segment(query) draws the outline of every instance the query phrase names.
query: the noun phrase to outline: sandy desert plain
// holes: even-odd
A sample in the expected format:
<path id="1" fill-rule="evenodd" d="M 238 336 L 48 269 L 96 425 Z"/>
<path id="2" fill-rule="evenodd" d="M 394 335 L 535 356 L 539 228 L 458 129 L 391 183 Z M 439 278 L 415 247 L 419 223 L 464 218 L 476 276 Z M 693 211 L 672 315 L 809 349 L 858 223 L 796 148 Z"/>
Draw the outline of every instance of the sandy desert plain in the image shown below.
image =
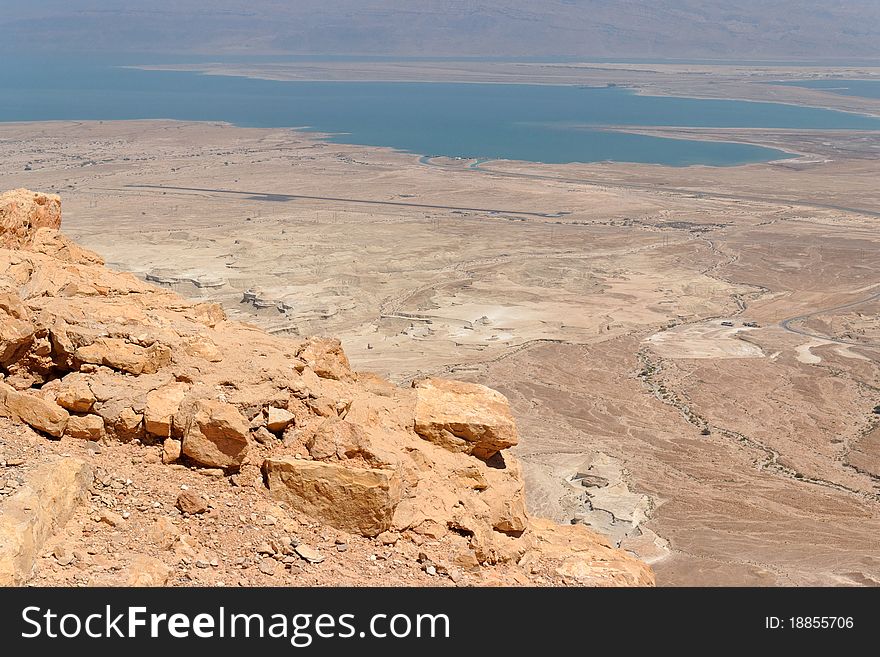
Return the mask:
<path id="1" fill-rule="evenodd" d="M 61 193 L 67 233 L 118 268 L 171 287 L 188 296 L 221 301 L 232 316 L 282 333 L 338 335 L 356 369 L 379 372 L 400 383 L 432 373 L 483 383 L 508 395 L 518 420 L 530 510 L 562 522 L 585 522 L 653 565 L 659 585 L 880 585 L 880 415 L 874 409 L 880 402 L 880 186 L 880 133 L 835 131 L 651 129 L 649 133 L 741 141 L 787 149 L 798 159 L 733 167 L 670 167 L 603 163 L 554 165 L 506 161 L 474 163 L 322 141 L 321 135 L 286 129 L 249 129 L 214 123 L 128 121 L 0 124 L 0 185 Z M 819 105 L 877 113 L 879 101 L 787 88 Z"/>

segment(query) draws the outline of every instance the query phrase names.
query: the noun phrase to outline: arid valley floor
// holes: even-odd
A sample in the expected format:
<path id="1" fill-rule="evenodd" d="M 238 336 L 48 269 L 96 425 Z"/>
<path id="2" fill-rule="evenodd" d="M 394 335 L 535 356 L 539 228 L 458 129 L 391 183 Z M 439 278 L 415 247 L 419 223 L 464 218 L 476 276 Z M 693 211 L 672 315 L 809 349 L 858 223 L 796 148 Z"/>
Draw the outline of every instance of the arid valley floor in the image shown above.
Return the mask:
<path id="1" fill-rule="evenodd" d="M 792 131 L 699 131 L 702 138 L 739 139 L 791 150 L 801 159 L 728 168 L 604 164 L 566 165 L 433 159 L 382 149 L 324 142 L 319 135 L 284 129 L 248 129 L 219 124 L 146 121 L 0 124 L 0 189 L 21 187 L 62 194 L 67 234 L 104 256 L 110 266 L 169 286 L 187 296 L 221 301 L 230 314 L 281 334 L 338 336 L 357 370 L 374 371 L 401 383 L 431 373 L 482 383 L 507 394 L 516 414 L 530 510 L 560 522 L 584 521 L 653 565 L 659 585 L 880 585 L 880 421 L 874 409 L 880 402 L 880 198 L 877 133 L 800 133 Z"/>

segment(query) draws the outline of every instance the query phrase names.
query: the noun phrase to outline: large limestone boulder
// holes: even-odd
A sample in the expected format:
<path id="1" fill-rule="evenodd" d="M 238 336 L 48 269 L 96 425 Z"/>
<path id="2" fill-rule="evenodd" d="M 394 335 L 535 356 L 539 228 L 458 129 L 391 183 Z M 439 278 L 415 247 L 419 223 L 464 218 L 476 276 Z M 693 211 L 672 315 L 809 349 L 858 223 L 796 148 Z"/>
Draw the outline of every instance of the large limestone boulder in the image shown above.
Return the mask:
<path id="1" fill-rule="evenodd" d="M 264 462 L 263 470 L 270 493 L 275 499 L 285 501 L 298 511 L 309 515 L 322 522 L 342 530 L 371 537 L 376 536 L 391 527 L 394 511 L 401 498 L 401 485 L 396 471 L 371 468 L 354 467 L 335 463 L 301 460 L 292 457 L 269 458 Z"/>
<path id="2" fill-rule="evenodd" d="M 454 452 L 466 452 L 486 461 L 501 450 L 514 446 L 518 441 L 516 426 L 510 411 L 507 399 L 500 393 L 482 385 L 437 378 L 429 378 L 414 383 L 417 393 L 414 429 L 422 438 Z"/>
<path id="3" fill-rule="evenodd" d="M 61 224 L 61 201 L 59 195 L 38 193 L 23 189 L 17 189 L 0 194 L 0 245 L 9 248 L 20 247 L 28 241 L 37 229 L 42 228 L 59 229 Z"/>
<path id="4" fill-rule="evenodd" d="M 12 418 L 17 419 L 42 432 L 57 438 L 62 437 L 68 421 L 69 414 L 57 404 L 32 393 L 16 391 L 6 384 L 0 382 L 0 413 Z"/>
<path id="5" fill-rule="evenodd" d="M 184 433 L 182 448 L 183 454 L 202 465 L 210 467 L 230 469 L 239 467 L 247 454 L 249 425 L 247 419 L 231 404 L 213 400 L 198 400 L 194 405 Z"/>
<path id="6" fill-rule="evenodd" d="M 88 375 L 90 388 L 97 399 L 91 412 L 103 417 L 106 433 L 116 440 L 127 441 L 144 438 L 144 424 L 143 420 L 147 394 L 165 384 L 172 379 L 168 374 L 131 376 L 106 368 L 100 368 Z"/>

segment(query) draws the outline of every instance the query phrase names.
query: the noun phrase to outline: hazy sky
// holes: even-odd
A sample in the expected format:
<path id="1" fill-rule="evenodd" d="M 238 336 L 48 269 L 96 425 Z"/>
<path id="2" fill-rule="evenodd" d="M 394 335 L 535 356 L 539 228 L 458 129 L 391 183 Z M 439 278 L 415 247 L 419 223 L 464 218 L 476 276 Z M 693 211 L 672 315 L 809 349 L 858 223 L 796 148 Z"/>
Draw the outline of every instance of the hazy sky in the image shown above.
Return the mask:
<path id="1" fill-rule="evenodd" d="M 26 50 L 144 52 L 180 54 L 333 54 L 435 56 L 689 57 L 746 59 L 767 58 L 880 58 L 880 0 L 444 0 L 0 0 L 0 50 Z"/>

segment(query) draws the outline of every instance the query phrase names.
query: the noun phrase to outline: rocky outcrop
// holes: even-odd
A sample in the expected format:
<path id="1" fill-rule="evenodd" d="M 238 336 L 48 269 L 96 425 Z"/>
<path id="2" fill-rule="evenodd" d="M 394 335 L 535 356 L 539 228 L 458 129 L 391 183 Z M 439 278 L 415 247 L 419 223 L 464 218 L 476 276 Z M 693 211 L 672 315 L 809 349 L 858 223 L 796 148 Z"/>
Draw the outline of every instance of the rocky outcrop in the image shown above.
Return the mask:
<path id="1" fill-rule="evenodd" d="M 452 451 L 470 453 L 486 461 L 500 451 L 516 445 L 518 440 L 515 423 L 510 413 L 507 401 L 501 394 L 482 385 L 434 378 L 415 382 L 417 393 L 415 417 L 415 431 L 425 439 Z"/>
<path id="2" fill-rule="evenodd" d="M 27 580 L 35 561 L 47 539 L 68 521 L 75 508 L 87 493 L 93 477 L 91 468 L 83 461 L 72 458 L 64 458 L 47 464 L 30 474 L 28 483 L 13 496 L 0 504 L 0 586 L 20 585 Z"/>
<path id="3" fill-rule="evenodd" d="M 337 338 L 311 338 L 297 351 L 297 355 L 317 376 L 328 379 L 347 380 L 353 376 L 348 359 L 341 347 L 341 343 Z"/>
<path id="4" fill-rule="evenodd" d="M 235 476 L 236 486 L 253 486 L 319 523 L 362 536 L 393 536 L 416 543 L 439 540 L 462 564 L 531 564 L 568 581 L 595 584 L 646 584 L 652 582 L 651 570 L 583 528 L 559 527 L 531 519 L 525 511 L 522 472 L 508 448 L 518 443 L 516 427 L 504 396 L 484 386 L 430 378 L 403 389 L 372 375 L 353 372 L 338 340 L 326 338 L 292 339 L 270 335 L 253 326 L 229 321 L 217 304 L 189 302 L 171 292 L 103 267 L 99 257 L 73 244 L 57 231 L 53 198 L 21 192 L 3 197 L 0 243 L 15 248 L 0 248 L 0 317 L 0 413 L 26 423 L 52 438 L 116 441 L 154 445 L 164 464 L 177 462 Z"/>
<path id="5" fill-rule="evenodd" d="M 58 195 L 37 193 L 24 189 L 17 189 L 0 194 L 0 245 L 7 247 L 20 247 L 31 242 L 39 228 L 60 229 L 61 221 L 61 199 Z"/>

